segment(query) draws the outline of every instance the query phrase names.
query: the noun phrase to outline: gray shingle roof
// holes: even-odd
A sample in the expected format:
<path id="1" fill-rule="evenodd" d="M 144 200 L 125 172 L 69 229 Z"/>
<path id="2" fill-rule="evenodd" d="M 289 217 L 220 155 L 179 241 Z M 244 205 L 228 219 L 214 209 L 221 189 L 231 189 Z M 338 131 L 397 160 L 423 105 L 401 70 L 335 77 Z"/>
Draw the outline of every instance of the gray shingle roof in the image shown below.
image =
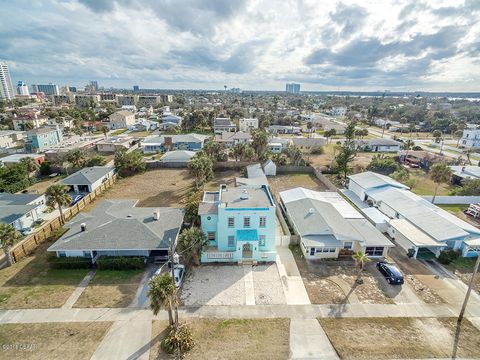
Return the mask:
<path id="1" fill-rule="evenodd" d="M 37 207 L 39 205 L 12 205 L 8 206 L 0 206 L 0 223 L 5 223 L 10 224 L 12 223 L 23 216 L 30 211 Z"/>
<path id="2" fill-rule="evenodd" d="M 179 143 L 177 142 L 186 143 L 198 143 L 203 142 L 210 136 L 198 134 L 193 133 L 191 134 L 169 135 L 163 135 L 155 137 L 146 138 L 143 142 L 145 144 L 164 144 L 165 138 L 166 137 L 171 137 L 172 139 L 172 143 Z"/>
<path id="3" fill-rule="evenodd" d="M 26 205 L 34 201 L 43 196 L 44 195 L 34 194 L 18 194 L 4 193 L 0 193 L 0 206 L 15 205 Z"/>
<path id="4" fill-rule="evenodd" d="M 113 167 L 93 166 L 95 167 L 90 167 L 82 169 L 69 176 L 60 182 L 66 185 L 90 185 L 94 183 L 100 179 L 113 170 Z"/>
<path id="5" fill-rule="evenodd" d="M 183 209 L 169 208 L 158 208 L 160 212 L 159 220 L 153 220 L 153 213 L 157 208 L 134 208 L 135 200 L 106 200 L 99 203 L 97 207 L 90 213 L 81 213 L 67 223 L 68 231 L 47 250 L 52 251 L 85 250 L 151 250 L 168 248 L 170 238 L 173 242 L 177 237 L 183 221 L 184 213 Z M 81 232 L 81 223 L 86 223 L 86 231 Z"/>

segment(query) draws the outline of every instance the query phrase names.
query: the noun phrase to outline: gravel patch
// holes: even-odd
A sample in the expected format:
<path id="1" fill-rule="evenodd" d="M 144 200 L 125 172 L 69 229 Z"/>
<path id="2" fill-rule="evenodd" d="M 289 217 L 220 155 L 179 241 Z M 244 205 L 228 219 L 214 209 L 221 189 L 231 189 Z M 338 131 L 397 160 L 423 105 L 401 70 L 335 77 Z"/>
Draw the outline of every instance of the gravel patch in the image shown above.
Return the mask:
<path id="1" fill-rule="evenodd" d="M 181 293 L 181 301 L 184 306 L 219 305 L 246 305 L 245 277 L 246 273 L 243 266 L 238 266 L 233 265 L 204 265 L 192 268 L 184 282 Z M 255 303 L 259 305 L 278 304 L 285 304 L 286 300 L 276 264 L 270 264 L 268 265 L 258 265 L 252 267 L 252 274 L 255 299 Z"/>
<path id="2" fill-rule="evenodd" d="M 245 290 L 244 271 L 243 267 L 232 265 L 228 265 L 211 266 L 209 265 L 192 268 L 183 285 L 181 295 L 182 303 L 186 306 L 215 305 L 245 305 Z"/>
<path id="3" fill-rule="evenodd" d="M 271 264 L 269 265 L 258 265 L 253 267 L 253 275 L 255 298 L 256 305 L 281 304 L 285 304 L 286 300 L 276 264 Z"/>

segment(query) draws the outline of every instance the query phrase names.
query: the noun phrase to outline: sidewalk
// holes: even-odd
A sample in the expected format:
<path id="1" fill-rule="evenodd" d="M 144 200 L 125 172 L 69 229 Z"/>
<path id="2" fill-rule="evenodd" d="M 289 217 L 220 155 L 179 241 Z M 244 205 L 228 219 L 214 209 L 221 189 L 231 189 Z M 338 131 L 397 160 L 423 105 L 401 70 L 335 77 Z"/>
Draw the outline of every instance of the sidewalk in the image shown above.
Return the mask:
<path id="1" fill-rule="evenodd" d="M 85 289 L 88 285 L 91 280 L 94 276 L 96 272 L 96 270 L 91 270 L 84 278 L 70 296 L 62 307 L 63 309 L 67 309 L 72 308 Z"/>
<path id="2" fill-rule="evenodd" d="M 290 327 L 290 359 L 323 359 L 327 360 L 332 359 L 340 359 L 320 324 L 317 319 L 312 319 L 310 320 L 291 320 Z"/>
<path id="3" fill-rule="evenodd" d="M 276 247 L 277 254 L 276 261 L 287 304 L 292 305 L 310 304 L 310 300 L 306 291 L 303 281 L 301 277 L 293 255 L 289 249 L 284 247 Z"/>

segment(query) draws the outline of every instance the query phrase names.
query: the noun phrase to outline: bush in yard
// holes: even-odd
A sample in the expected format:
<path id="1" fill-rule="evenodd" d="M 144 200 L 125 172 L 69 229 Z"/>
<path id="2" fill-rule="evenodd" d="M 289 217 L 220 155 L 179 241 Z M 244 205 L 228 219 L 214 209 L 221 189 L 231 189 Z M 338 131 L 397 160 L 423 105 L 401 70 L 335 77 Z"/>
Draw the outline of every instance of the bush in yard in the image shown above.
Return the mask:
<path id="1" fill-rule="evenodd" d="M 142 257 L 124 257 L 120 256 L 116 257 L 112 256 L 101 256 L 96 260 L 97 268 L 100 270 L 132 270 L 143 269 L 145 266 L 145 259 Z"/>
<path id="2" fill-rule="evenodd" d="M 383 154 L 376 154 L 372 159 L 370 163 L 367 168 L 368 170 L 382 174 L 389 175 L 398 170 L 400 167 L 396 161 L 392 157 L 386 156 Z"/>
<path id="3" fill-rule="evenodd" d="M 438 261 L 442 264 L 448 265 L 449 264 L 455 260 L 459 258 L 460 255 L 458 251 L 451 249 L 447 249 L 449 250 L 444 250 L 440 252 L 440 254 L 438 258 Z"/>
<path id="4" fill-rule="evenodd" d="M 167 336 L 163 339 L 161 345 L 163 350 L 169 354 L 174 354 L 176 349 L 178 348 L 182 354 L 191 350 L 195 345 L 192 333 L 190 329 L 186 324 L 179 325 L 179 327 L 177 331 L 174 326 L 169 326 Z"/>
<path id="5" fill-rule="evenodd" d="M 49 264 L 52 269 L 89 269 L 92 265 L 90 259 L 82 257 L 57 257 L 53 254 L 48 260 Z"/>

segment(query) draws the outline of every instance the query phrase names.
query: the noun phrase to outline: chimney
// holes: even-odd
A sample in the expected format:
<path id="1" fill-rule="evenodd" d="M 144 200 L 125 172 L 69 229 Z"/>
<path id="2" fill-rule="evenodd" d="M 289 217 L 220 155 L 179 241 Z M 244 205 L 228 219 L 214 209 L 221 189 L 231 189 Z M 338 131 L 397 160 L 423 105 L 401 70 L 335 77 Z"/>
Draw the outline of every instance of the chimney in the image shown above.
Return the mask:
<path id="1" fill-rule="evenodd" d="M 243 189 L 243 190 L 240 196 L 240 199 L 243 200 L 249 199 L 249 197 L 248 193 L 246 189 Z"/>
<path id="2" fill-rule="evenodd" d="M 160 216 L 160 212 L 159 209 L 156 209 L 153 214 L 153 219 L 156 221 L 158 221 Z"/>
<path id="3" fill-rule="evenodd" d="M 84 232 L 86 231 L 86 224 L 85 223 L 81 223 L 80 228 L 81 226 L 81 231 Z"/>

